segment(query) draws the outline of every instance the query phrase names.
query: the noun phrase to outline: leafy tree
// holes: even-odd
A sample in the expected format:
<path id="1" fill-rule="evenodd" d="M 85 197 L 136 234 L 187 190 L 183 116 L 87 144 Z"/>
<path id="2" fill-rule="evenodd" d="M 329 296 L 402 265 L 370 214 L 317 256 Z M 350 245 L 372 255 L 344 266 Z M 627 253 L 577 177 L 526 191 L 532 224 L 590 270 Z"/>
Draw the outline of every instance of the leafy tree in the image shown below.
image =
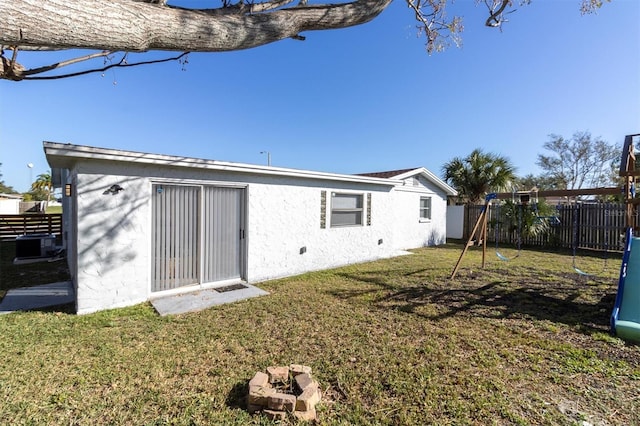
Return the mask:
<path id="1" fill-rule="evenodd" d="M 555 214 L 555 209 L 542 200 L 536 202 L 524 203 L 515 202 L 511 200 L 505 200 L 501 206 L 497 208 L 499 215 L 497 226 L 503 227 L 509 231 L 512 239 L 510 242 L 515 242 L 518 236 L 522 238 L 531 237 L 537 237 L 549 232 L 552 226 L 556 225 Z M 491 225 L 496 226 L 496 224 Z"/>
<path id="2" fill-rule="evenodd" d="M 71 76 L 93 72 L 101 72 L 112 67 L 125 67 L 172 60 L 184 60 L 186 52 L 219 52 L 247 49 L 290 38 L 304 41 L 303 32 L 344 28 L 368 22 L 375 18 L 390 4 L 392 0 L 357 0 L 329 3 L 306 4 L 308 0 L 222 0 L 219 8 L 211 8 L 210 3 L 179 0 L 46 0 L 46 8 L 41 1 L 27 0 L 1 0 L 0 7 L 0 79 L 15 80 L 61 78 L 60 75 L 41 75 L 69 65 L 97 58 L 106 59 L 112 63 L 63 76 Z M 452 41 L 457 45 L 463 28 L 461 18 L 457 16 L 447 17 L 446 6 L 454 0 L 405 0 L 418 25 L 418 31 L 425 36 L 426 49 L 429 53 L 442 50 Z M 98 50 L 87 55 L 52 64 L 26 69 L 17 59 L 19 50 L 55 50 L 76 48 Z M 484 24 L 490 27 L 500 27 L 509 13 L 513 12 L 518 4 L 526 4 L 532 0 L 476 0 L 477 4 L 486 5 L 488 16 Z M 127 53 L 115 57 L 116 52 L 143 52 L 151 50 L 181 52 L 181 54 L 160 60 L 133 62 L 127 59 Z M 577 0 L 584 14 L 599 8 L 603 0 Z M 8 49 L 7 57 L 3 49 Z"/>
<path id="3" fill-rule="evenodd" d="M 460 198 L 470 203 L 477 203 L 482 200 L 487 193 L 507 190 L 512 184 L 515 178 L 515 168 L 506 157 L 490 153 L 485 153 L 480 149 L 476 149 L 464 158 L 456 157 L 444 165 L 442 169 L 444 179 L 458 191 Z"/>
<path id="4" fill-rule="evenodd" d="M 0 193 L 11 194 L 15 194 L 19 193 L 10 186 L 6 185 L 3 179 L 2 178 L 2 174 L 0 171 Z M 1 167 L 2 163 L 0 163 Z"/>
<path id="5" fill-rule="evenodd" d="M 32 200 L 39 201 L 45 201 L 49 202 L 50 200 L 53 187 L 51 176 L 49 172 L 38 175 L 37 179 L 32 184 L 30 193 Z"/>
<path id="6" fill-rule="evenodd" d="M 619 147 L 610 144 L 599 138 L 593 138 L 589 132 L 576 132 L 571 139 L 566 139 L 562 136 L 553 134 L 549 135 L 550 140 L 543 145 L 546 150 L 550 151 L 550 155 L 538 154 L 537 164 L 543 171 L 543 176 L 557 183 L 561 189 L 579 189 L 589 187 L 597 187 L 616 184 L 616 177 L 614 171 L 621 154 Z"/>
<path id="7" fill-rule="evenodd" d="M 538 175 L 528 174 L 524 176 L 516 178 L 514 184 L 517 189 L 523 191 L 528 191 L 536 187 L 539 190 L 551 190 L 560 189 L 562 183 L 555 180 L 551 177 L 543 175 Z"/>

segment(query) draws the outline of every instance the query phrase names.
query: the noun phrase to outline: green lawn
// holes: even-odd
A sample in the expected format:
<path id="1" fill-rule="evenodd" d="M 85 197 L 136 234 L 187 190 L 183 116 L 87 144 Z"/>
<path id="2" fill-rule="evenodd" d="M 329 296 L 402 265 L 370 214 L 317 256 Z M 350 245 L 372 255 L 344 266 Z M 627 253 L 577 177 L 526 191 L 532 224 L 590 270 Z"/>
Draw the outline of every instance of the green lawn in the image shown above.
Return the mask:
<path id="1" fill-rule="evenodd" d="M 62 206 L 48 206 L 46 210 L 46 213 L 49 214 L 61 214 L 63 209 Z"/>
<path id="2" fill-rule="evenodd" d="M 479 252 L 469 252 L 455 281 L 448 278 L 462 247 L 454 244 L 417 250 L 413 255 L 299 276 L 261 284 L 272 295 L 165 319 L 157 316 L 149 304 L 81 316 L 57 312 L 18 313 L 0 317 L 0 424 L 268 424 L 267 420 L 252 417 L 243 410 L 246 384 L 254 372 L 273 364 L 310 364 L 325 393 L 318 412 L 320 424 L 347 425 L 581 424 L 584 419 L 593 424 L 640 425 L 640 348 L 608 336 L 608 320 L 615 296 L 619 254 L 609 260 L 606 272 L 601 258 L 580 258 L 580 269 L 599 272 L 596 277 L 581 277 L 573 272 L 568 254 L 527 251 L 511 262 L 500 262 L 492 253 L 485 271 L 479 270 Z"/>

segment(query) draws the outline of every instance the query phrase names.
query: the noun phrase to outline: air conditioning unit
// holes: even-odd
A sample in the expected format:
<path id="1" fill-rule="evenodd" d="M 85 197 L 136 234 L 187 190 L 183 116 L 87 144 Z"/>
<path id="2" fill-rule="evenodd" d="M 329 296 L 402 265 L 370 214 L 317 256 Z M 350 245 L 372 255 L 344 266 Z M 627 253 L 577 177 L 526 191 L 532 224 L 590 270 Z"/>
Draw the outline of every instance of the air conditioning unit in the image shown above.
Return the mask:
<path id="1" fill-rule="evenodd" d="M 16 238 L 16 258 L 30 258 L 49 257 L 54 255 L 56 251 L 55 238 L 54 234 L 33 234 L 29 235 L 23 235 Z"/>

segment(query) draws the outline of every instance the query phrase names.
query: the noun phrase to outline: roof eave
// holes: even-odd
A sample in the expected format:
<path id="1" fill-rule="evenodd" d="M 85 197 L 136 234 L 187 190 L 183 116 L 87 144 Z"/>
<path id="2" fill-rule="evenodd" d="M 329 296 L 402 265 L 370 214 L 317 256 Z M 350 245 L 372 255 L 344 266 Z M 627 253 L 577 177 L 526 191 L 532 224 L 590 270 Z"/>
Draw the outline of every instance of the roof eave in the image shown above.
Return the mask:
<path id="1" fill-rule="evenodd" d="M 440 188 L 448 195 L 453 196 L 457 196 L 458 192 L 441 179 L 424 167 L 420 167 L 399 175 L 395 176 L 395 179 L 403 180 L 410 177 L 420 174 L 424 175 L 427 179 L 435 184 Z"/>
<path id="2" fill-rule="evenodd" d="M 93 160 L 127 162 L 132 162 L 162 166 L 196 168 L 202 168 L 211 170 L 254 174 L 303 178 L 310 179 L 347 182 L 391 186 L 395 186 L 401 183 L 399 180 L 330 173 L 241 163 L 223 162 L 222 161 L 137 152 L 60 143 L 44 141 L 43 146 L 48 162 L 53 167 L 70 169 L 77 160 Z"/>

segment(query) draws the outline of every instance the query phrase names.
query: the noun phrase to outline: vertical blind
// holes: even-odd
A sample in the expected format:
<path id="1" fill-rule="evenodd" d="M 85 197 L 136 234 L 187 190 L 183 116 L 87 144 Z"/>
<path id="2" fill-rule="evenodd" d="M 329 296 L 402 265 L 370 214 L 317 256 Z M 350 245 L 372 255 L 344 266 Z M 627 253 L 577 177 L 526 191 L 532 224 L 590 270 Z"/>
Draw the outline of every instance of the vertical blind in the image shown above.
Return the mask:
<path id="1" fill-rule="evenodd" d="M 193 186 L 177 186 L 153 185 L 152 201 L 152 231 L 153 268 L 152 275 L 153 291 L 161 291 L 199 283 L 199 260 L 198 251 L 199 243 L 198 220 L 200 188 Z"/>
<path id="2" fill-rule="evenodd" d="M 212 282 L 239 277 L 240 273 L 242 218 L 241 203 L 243 190 L 234 188 L 205 187 L 204 191 L 203 230 L 203 253 L 203 282 Z"/>
<path id="3" fill-rule="evenodd" d="M 152 291 L 162 291 L 189 285 L 218 281 L 240 277 L 242 272 L 244 231 L 244 190 L 237 188 L 166 185 L 154 184 L 152 196 L 152 263 Z"/>

